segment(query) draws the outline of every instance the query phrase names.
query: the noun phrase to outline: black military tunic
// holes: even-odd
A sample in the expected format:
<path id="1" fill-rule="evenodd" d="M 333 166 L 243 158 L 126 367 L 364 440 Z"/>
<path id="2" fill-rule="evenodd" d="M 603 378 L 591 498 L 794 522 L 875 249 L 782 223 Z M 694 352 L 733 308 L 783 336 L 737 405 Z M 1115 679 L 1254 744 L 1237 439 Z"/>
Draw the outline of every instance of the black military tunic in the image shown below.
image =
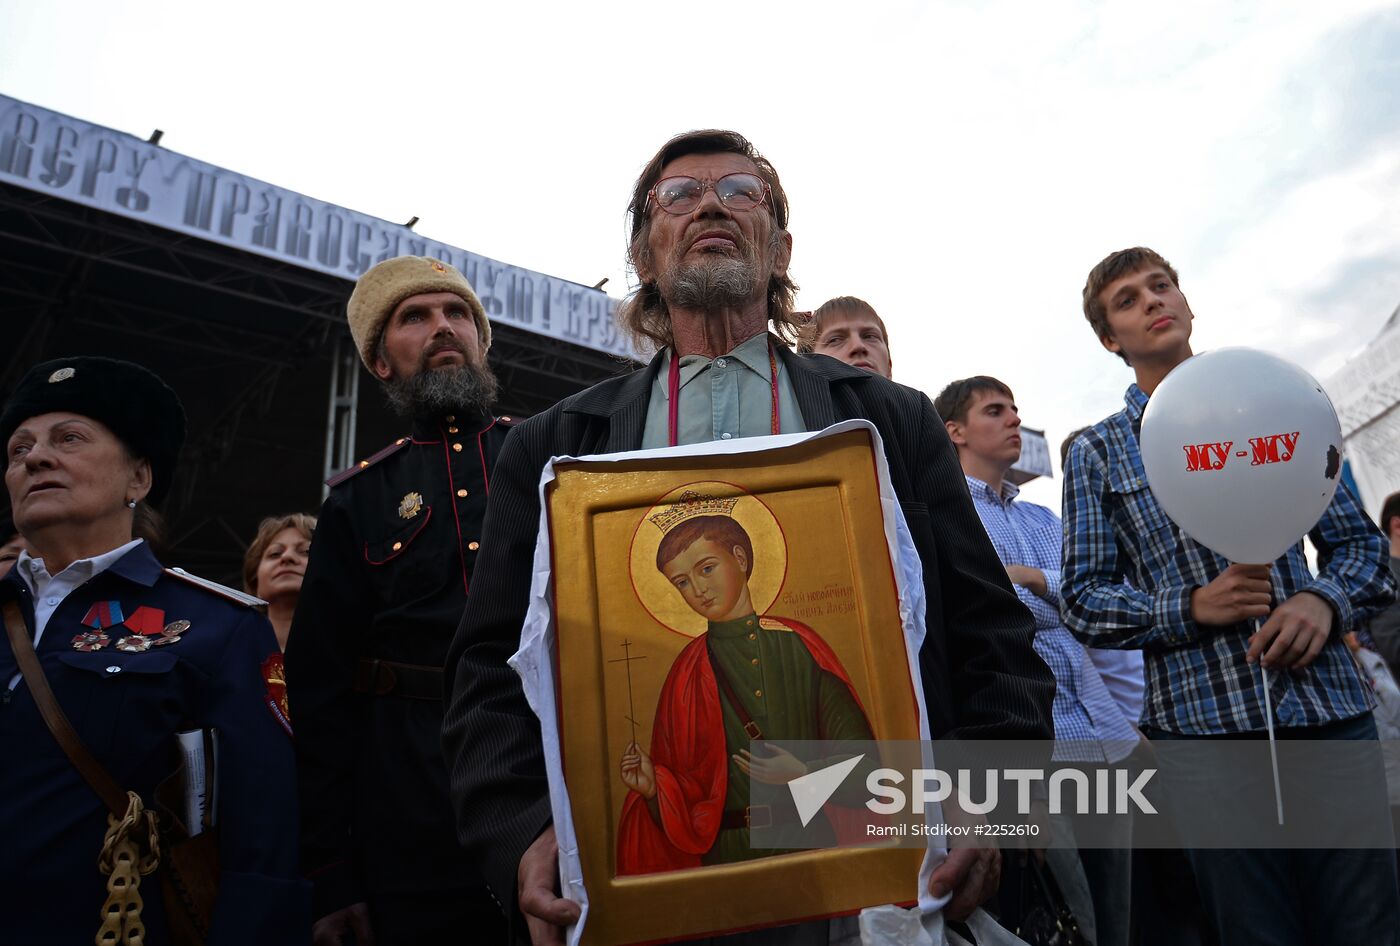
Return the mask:
<path id="1" fill-rule="evenodd" d="M 443 921 L 466 917 L 477 926 L 468 938 L 489 943 L 499 912 L 459 848 L 440 741 L 443 708 L 441 668 L 469 594 L 493 466 L 512 419 L 448 415 L 415 422 L 412 434 L 329 481 L 332 490 L 321 511 L 286 654 L 289 705 L 296 726 L 298 775 L 303 816 L 303 864 L 314 883 L 316 918 L 361 900 L 368 902 L 380 942 L 426 934 L 436 921 L 419 913 L 441 906 Z"/>

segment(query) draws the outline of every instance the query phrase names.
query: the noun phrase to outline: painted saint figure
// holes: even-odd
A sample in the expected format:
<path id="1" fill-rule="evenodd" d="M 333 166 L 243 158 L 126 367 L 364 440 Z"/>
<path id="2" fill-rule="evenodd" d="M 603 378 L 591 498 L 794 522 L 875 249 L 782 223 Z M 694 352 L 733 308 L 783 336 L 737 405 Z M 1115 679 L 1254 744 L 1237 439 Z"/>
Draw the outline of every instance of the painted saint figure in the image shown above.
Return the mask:
<path id="1" fill-rule="evenodd" d="M 656 566 L 692 610 L 706 619 L 709 627 L 682 650 L 670 669 L 658 699 L 650 753 L 633 741 L 621 757 L 621 779 L 628 788 L 619 826 L 618 874 L 629 875 L 735 862 L 784 852 L 750 845 L 749 826 L 801 830 L 795 809 L 749 805 L 751 780 L 780 785 L 836 760 L 798 758 L 767 740 L 873 740 L 873 731 L 853 686 L 837 655 L 811 628 L 790 619 L 756 615 L 749 588 L 755 558 L 750 534 L 730 515 L 703 514 L 685 519 L 665 533 L 656 555 Z M 844 839 L 839 814 L 831 805 L 804 830 L 825 832 L 827 844 Z M 706 504 L 732 507 L 735 500 L 711 500 Z M 833 801 L 838 806 L 844 799 L 839 791 Z"/>

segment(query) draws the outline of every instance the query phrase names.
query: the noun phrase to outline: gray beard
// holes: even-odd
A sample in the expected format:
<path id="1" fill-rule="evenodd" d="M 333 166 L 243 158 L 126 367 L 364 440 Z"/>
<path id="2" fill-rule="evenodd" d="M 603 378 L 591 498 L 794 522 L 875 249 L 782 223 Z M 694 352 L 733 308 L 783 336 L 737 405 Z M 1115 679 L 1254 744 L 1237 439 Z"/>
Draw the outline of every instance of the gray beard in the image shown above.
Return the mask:
<path id="1" fill-rule="evenodd" d="M 758 272 L 756 261 L 745 253 L 737 258 L 717 256 L 712 259 L 693 264 L 676 263 L 664 269 L 658 280 L 658 287 L 668 306 L 712 312 L 745 304 L 753 299 L 757 288 Z"/>
<path id="2" fill-rule="evenodd" d="M 408 419 L 456 413 L 466 416 L 489 414 L 495 402 L 498 391 L 497 381 L 488 366 L 466 364 L 419 371 L 411 377 L 390 379 L 383 384 L 391 408 L 398 414 Z"/>

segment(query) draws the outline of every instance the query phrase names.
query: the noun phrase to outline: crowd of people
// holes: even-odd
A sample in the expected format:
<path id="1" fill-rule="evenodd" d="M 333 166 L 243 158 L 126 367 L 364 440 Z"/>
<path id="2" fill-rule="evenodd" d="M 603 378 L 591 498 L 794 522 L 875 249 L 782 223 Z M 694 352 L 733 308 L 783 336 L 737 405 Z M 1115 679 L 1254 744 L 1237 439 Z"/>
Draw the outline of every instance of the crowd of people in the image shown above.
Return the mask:
<path id="1" fill-rule="evenodd" d="M 12 844 L 0 874 L 6 943 L 211 943 L 310 944 L 562 943 L 581 906 L 562 891 L 540 726 L 508 661 L 518 647 L 533 578 L 541 471 L 551 459 L 819 429 L 862 418 L 879 430 L 893 487 L 923 570 L 926 635 L 917 662 L 934 739 L 1053 741 L 1055 761 L 1144 764 L 1156 742 L 1261 737 L 1272 720 L 1282 738 L 1376 742 L 1377 676 L 1399 657 L 1400 494 L 1386 501 L 1379 530 L 1344 484 L 1311 535 L 1320 567 L 1310 570 L 1300 544 L 1271 565 L 1232 565 L 1179 531 L 1154 500 L 1137 447 L 1141 416 L 1156 386 L 1190 354 L 1193 315 L 1172 265 L 1145 247 L 1114 252 L 1090 269 L 1081 304 L 1096 342 L 1134 370 L 1124 409 L 1065 440 L 1063 516 L 1020 499 L 1008 475 L 1022 453 L 1019 408 L 1008 382 L 984 374 L 952 382 L 935 399 L 892 381 L 890 333 L 872 305 L 847 295 L 797 315 L 788 200 L 775 168 L 739 133 L 702 130 L 673 137 L 647 162 L 630 196 L 628 261 L 640 284 L 618 309 L 620 325 L 654 358 L 523 421 L 496 415 L 490 320 L 464 276 L 435 258 L 392 257 L 362 274 L 347 305 L 348 327 L 362 360 L 408 428 L 406 435 L 333 479 L 322 510 L 266 518 L 246 551 L 241 593 L 160 564 L 142 527 L 171 486 L 186 421 L 176 394 L 144 367 L 100 357 L 55 358 L 28 371 L 0 412 L 11 516 L 0 552 L 7 643 L 1 646 L 0 831 Z M 1063 818 L 1056 843 L 1027 856 L 1053 873 L 1078 929 L 1059 943 L 1372 944 L 1400 942 L 1400 888 L 1393 837 L 1364 850 L 1133 852 L 1128 835 L 1113 847 L 1080 848 Z M 928 891 L 952 924 L 985 905 L 1012 929 L 1023 919 L 998 890 L 1014 859 L 991 846 L 954 847 L 929 876 Z M 828 944 L 834 927 L 820 920 L 714 938 L 716 943 Z M 698 854 L 748 844 L 744 798 L 733 798 L 734 817 L 696 828 Z M 714 696 L 740 729 L 769 712 L 761 692 Z M 640 793 L 655 782 L 640 746 L 623 780 Z M 1388 800 L 1366 788 L 1340 804 L 1385 809 Z M 1256 662 L 1274 670 L 1267 704 L 1255 684 Z"/>

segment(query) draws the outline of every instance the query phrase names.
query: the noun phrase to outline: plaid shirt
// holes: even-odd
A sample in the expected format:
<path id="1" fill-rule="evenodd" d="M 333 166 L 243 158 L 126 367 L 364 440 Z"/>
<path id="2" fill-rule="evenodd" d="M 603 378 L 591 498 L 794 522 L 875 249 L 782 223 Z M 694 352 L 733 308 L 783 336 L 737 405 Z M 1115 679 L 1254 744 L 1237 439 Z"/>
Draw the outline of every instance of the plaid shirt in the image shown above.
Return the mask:
<path id="1" fill-rule="evenodd" d="M 1222 573 L 1230 563 L 1182 533 L 1160 507 L 1149 489 L 1139 450 L 1140 424 L 1148 398 L 1134 383 L 1125 394 L 1126 408 L 1081 434 L 1071 446 L 1065 470 L 1062 605 L 1065 623 L 1080 639 L 1097 647 L 1144 648 L 1147 687 L 1143 724 L 1184 734 L 1213 734 L 1260 730 L 1266 727 L 1258 667 L 1245 662 L 1252 621 L 1224 627 L 1199 627 L 1190 614 L 1190 594 Z M 1388 546 L 1346 485 L 1341 484 L 1320 522 L 1308 533 L 1319 551 L 1320 575 L 1314 577 L 1307 568 L 1301 541 L 1274 563 L 1271 578 L 1274 605 L 1306 590 L 1326 600 L 1334 612 L 1333 632 L 1316 660 L 1302 671 L 1269 673 L 1276 723 L 1286 727 L 1313 726 L 1356 716 L 1371 709 L 1375 700 L 1340 637 L 1395 597 L 1395 584 L 1387 568 Z"/>
<path id="2" fill-rule="evenodd" d="M 1060 618 L 1059 599 L 1062 530 L 1057 516 L 1051 510 L 1035 504 L 1015 501 L 1020 489 L 1005 481 L 1000 496 L 981 480 L 965 474 L 973 504 L 1003 565 L 1023 565 L 1043 571 L 1048 589 L 1043 598 L 1021 585 L 1012 586 L 1033 617 L 1035 626 L 1033 647 L 1051 669 L 1056 682 L 1052 713 L 1055 736 L 1054 761 L 1119 761 L 1130 753 L 1139 739 L 1082 646 L 1065 627 Z"/>

